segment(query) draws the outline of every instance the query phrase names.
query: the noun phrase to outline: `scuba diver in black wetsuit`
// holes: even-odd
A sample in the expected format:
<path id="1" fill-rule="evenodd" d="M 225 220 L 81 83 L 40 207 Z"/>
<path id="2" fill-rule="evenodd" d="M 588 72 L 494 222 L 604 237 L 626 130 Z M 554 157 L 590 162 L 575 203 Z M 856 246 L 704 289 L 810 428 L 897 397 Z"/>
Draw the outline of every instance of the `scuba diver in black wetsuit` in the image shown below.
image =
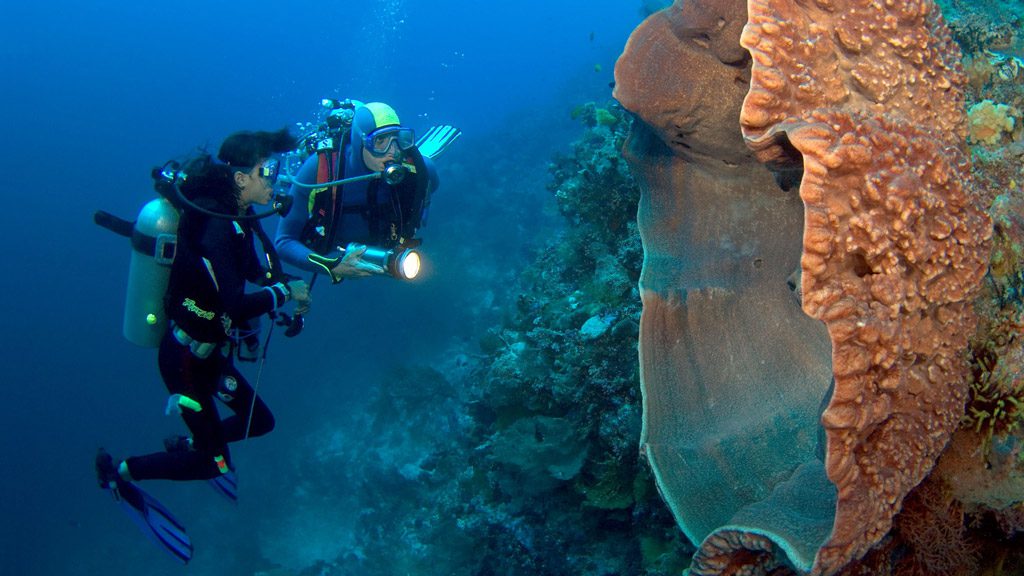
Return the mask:
<path id="1" fill-rule="evenodd" d="M 272 275 L 262 267 L 255 251 L 254 237 L 266 238 L 250 206 L 270 203 L 279 165 L 272 155 L 292 150 L 297 142 L 284 130 L 277 132 L 238 132 L 225 139 L 218 153 L 218 162 L 207 156 L 191 162 L 180 192 L 195 208 L 183 210 L 164 306 L 169 323 L 159 346 L 159 369 L 171 397 L 167 409 L 179 411 L 193 436 L 170 444 L 165 451 L 125 459 L 115 466 L 110 455 L 101 450 L 96 463 L 101 487 L 134 488 L 131 481 L 154 479 L 191 480 L 218 478 L 232 472 L 228 443 L 268 433 L 274 428 L 273 415 L 232 362 L 231 328 L 278 309 L 293 299 L 297 304 L 297 312 L 304 312 L 311 302 L 306 282 Z M 222 421 L 214 404 L 215 397 L 235 413 Z M 268 240 L 262 240 L 270 261 L 277 259 Z M 263 285 L 258 290 L 246 292 L 246 282 Z"/>

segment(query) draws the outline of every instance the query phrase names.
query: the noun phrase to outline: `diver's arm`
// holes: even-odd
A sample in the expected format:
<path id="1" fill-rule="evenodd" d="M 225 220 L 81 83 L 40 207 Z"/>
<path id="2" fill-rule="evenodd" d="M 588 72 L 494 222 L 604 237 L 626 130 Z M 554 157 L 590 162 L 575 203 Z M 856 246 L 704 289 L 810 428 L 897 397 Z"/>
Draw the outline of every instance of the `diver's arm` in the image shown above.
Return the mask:
<path id="1" fill-rule="evenodd" d="M 422 228 L 427 225 L 432 194 L 439 188 L 439 177 L 434 163 L 430 158 L 424 157 L 423 160 L 426 168 L 427 180 L 426 193 L 423 208 L 420 217 L 420 223 L 419 227 Z"/>
<path id="2" fill-rule="evenodd" d="M 289 193 L 293 199 L 292 207 L 288 214 L 280 220 L 276 234 L 274 243 L 278 254 L 285 263 L 305 271 L 312 272 L 322 271 L 320 267 L 308 261 L 307 256 L 313 252 L 302 243 L 301 239 L 308 217 L 308 205 L 310 188 L 296 186 L 292 184 Z M 316 182 L 318 162 L 317 155 L 313 155 L 305 161 L 295 177 L 299 182 L 308 183 Z"/>
<path id="3" fill-rule="evenodd" d="M 424 157 L 424 163 L 427 169 L 428 178 L 427 191 L 428 198 L 432 194 L 438 189 L 440 183 L 438 173 L 435 165 L 432 159 Z"/>

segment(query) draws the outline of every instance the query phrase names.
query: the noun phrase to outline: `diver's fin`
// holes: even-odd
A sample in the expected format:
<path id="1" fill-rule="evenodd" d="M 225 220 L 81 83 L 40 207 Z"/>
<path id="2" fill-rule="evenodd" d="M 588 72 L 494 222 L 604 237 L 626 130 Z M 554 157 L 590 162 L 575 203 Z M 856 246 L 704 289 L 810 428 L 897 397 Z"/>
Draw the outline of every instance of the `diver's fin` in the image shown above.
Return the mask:
<path id="1" fill-rule="evenodd" d="M 207 481 L 211 487 L 221 495 L 233 503 L 237 503 L 238 499 L 238 486 L 237 475 L 233 470 L 229 470 L 226 474 L 222 474 Z"/>
<path id="2" fill-rule="evenodd" d="M 416 145 L 422 155 L 431 159 L 435 158 L 445 151 L 461 134 L 461 130 L 449 125 L 440 125 L 431 127 L 426 134 L 417 141 Z"/>
<path id="3" fill-rule="evenodd" d="M 193 545 L 184 527 L 166 507 L 138 486 L 119 477 L 109 454 L 101 450 L 96 459 L 96 465 L 100 487 L 110 490 L 114 499 L 126 513 L 152 541 L 162 547 L 181 562 L 187 565 L 193 554 Z"/>
<path id="4" fill-rule="evenodd" d="M 184 527 L 165 506 L 135 484 L 128 482 L 124 482 L 119 485 L 118 490 L 122 507 L 137 524 L 154 542 L 163 547 L 185 565 L 189 562 L 193 554 L 193 545 Z"/>
<path id="5" fill-rule="evenodd" d="M 233 503 L 237 503 L 238 497 L 238 491 L 237 476 L 233 469 L 224 474 L 222 474 L 208 480 L 209 485 L 217 492 Z M 171 453 L 176 452 L 188 452 L 193 450 L 192 439 L 190 436 L 178 435 L 173 435 L 164 439 L 164 446 L 166 451 Z"/>
<path id="6" fill-rule="evenodd" d="M 185 565 L 193 556 L 193 545 L 184 527 L 165 506 L 135 484 L 125 481 L 118 481 L 116 490 L 112 492 L 124 511 L 154 543 L 162 547 Z"/>

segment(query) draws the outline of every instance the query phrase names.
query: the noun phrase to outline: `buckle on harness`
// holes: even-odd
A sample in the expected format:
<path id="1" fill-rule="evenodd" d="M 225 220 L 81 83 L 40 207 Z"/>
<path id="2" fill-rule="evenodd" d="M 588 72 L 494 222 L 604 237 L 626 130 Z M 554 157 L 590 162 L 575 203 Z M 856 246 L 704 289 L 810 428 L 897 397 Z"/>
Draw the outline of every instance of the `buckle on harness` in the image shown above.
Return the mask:
<path id="1" fill-rule="evenodd" d="M 328 137 L 323 139 L 316 142 L 315 147 L 316 151 L 325 151 L 334 150 L 338 149 L 338 141 L 334 138 Z"/>
<path id="2" fill-rule="evenodd" d="M 201 359 L 207 359 L 216 347 L 215 343 L 202 342 L 193 338 L 177 325 L 173 325 L 172 332 L 175 338 L 181 345 L 189 348 L 193 355 Z"/>

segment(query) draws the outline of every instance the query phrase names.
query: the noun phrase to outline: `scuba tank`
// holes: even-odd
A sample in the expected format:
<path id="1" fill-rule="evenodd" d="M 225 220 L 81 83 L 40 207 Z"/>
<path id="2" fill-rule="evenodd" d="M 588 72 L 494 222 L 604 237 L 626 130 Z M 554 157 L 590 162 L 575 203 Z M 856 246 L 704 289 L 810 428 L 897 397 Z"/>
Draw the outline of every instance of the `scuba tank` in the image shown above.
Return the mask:
<path id="1" fill-rule="evenodd" d="M 179 212 L 169 200 L 162 197 L 150 201 L 142 208 L 135 222 L 127 221 L 104 211 L 97 211 L 94 215 L 95 223 L 131 240 L 132 249 L 129 267 L 123 322 L 123 333 L 126 339 L 135 344 L 145 347 L 158 347 L 167 327 L 167 317 L 164 310 L 164 297 L 167 287 L 177 242 L 176 234 L 179 220 Z"/>
<path id="2" fill-rule="evenodd" d="M 150 200 L 140 211 L 132 232 L 132 251 L 129 267 L 123 324 L 123 333 L 126 339 L 135 344 L 145 347 L 157 347 L 167 328 L 167 318 L 164 309 L 164 297 L 167 287 L 176 246 L 179 213 L 166 198 Z"/>

